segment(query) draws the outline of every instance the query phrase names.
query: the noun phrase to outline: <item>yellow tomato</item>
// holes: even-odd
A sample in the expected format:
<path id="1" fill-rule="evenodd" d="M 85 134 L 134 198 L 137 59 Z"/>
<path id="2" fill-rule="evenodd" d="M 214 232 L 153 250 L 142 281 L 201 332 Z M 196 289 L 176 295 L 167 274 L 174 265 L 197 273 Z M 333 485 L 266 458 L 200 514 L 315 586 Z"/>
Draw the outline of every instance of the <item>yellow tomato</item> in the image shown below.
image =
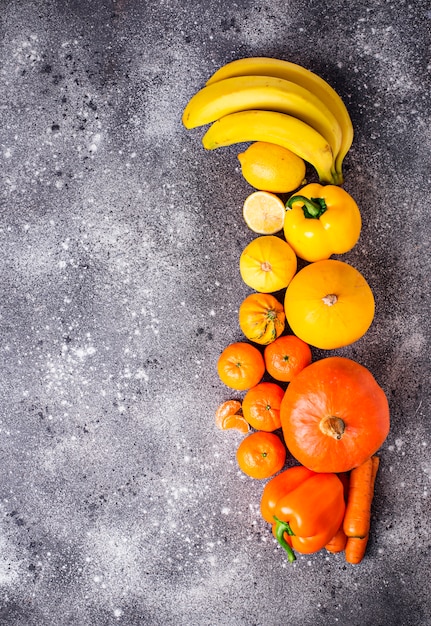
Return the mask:
<path id="1" fill-rule="evenodd" d="M 286 291 L 284 304 L 286 319 L 294 334 L 307 343 L 321 349 L 334 349 L 349 345 L 363 336 L 370 326 L 374 317 L 375 305 L 373 293 L 366 280 L 358 270 L 344 262 L 330 259 L 314 262 L 300 270 L 290 283 Z"/>
<path id="2" fill-rule="evenodd" d="M 282 239 L 272 235 L 258 237 L 249 243 L 243 251 L 240 258 L 240 271 L 243 281 L 254 290 L 263 293 L 271 293 L 285 288 L 292 279 L 295 274 L 297 267 L 297 258 L 290 245 Z"/>

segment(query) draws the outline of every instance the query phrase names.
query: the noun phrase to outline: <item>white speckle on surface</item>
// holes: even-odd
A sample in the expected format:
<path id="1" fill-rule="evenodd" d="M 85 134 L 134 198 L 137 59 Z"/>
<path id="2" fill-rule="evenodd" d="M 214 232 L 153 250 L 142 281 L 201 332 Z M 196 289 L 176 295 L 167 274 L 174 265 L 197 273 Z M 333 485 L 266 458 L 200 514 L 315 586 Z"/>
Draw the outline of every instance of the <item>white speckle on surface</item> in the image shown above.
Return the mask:
<path id="1" fill-rule="evenodd" d="M 136 371 L 135 378 L 138 380 L 142 380 L 147 381 L 149 380 L 149 376 L 147 372 L 143 369 L 139 369 Z"/>
<path id="2" fill-rule="evenodd" d="M 6 538 L 0 533 L 0 585 L 7 589 L 12 587 L 18 582 L 20 571 L 20 562 L 17 558 L 13 544 L 8 542 Z"/>
<path id="3" fill-rule="evenodd" d="M 94 355 L 96 352 L 96 348 L 93 346 L 86 346 L 84 347 L 76 347 L 72 348 L 72 352 L 80 359 L 84 359 L 85 357 Z"/>
<path id="4" fill-rule="evenodd" d="M 101 137 L 100 133 L 95 133 L 92 138 L 92 142 L 89 146 L 88 150 L 90 151 L 88 152 L 96 152 L 98 149 L 99 145 L 101 141 Z"/>

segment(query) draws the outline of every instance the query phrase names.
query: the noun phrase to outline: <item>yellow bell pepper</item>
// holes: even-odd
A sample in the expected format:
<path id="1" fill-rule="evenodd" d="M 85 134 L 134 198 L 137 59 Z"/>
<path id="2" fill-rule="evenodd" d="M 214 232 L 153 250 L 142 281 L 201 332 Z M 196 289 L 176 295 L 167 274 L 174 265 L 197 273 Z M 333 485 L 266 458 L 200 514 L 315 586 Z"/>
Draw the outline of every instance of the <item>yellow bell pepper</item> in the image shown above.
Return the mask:
<path id="1" fill-rule="evenodd" d="M 362 224 L 360 211 L 354 199 L 341 187 L 333 185 L 324 186 L 316 183 L 312 183 L 302 188 L 299 195 L 295 193 L 286 203 L 286 212 L 284 226 L 284 234 L 287 241 L 293 249 L 298 257 L 310 262 L 328 259 L 333 254 L 342 254 L 353 248 L 359 239 Z"/>

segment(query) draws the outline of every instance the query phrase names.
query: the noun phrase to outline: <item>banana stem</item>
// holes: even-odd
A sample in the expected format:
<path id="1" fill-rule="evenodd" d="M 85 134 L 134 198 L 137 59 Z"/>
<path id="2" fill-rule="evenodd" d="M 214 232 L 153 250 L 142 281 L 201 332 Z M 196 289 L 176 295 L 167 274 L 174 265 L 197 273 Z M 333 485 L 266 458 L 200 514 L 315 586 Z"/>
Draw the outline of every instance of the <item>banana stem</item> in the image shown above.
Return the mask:
<path id="1" fill-rule="evenodd" d="M 344 180 L 344 179 L 343 175 L 341 171 L 337 171 L 333 173 L 333 177 L 334 181 L 333 184 L 338 186 L 343 184 Z"/>
<path id="2" fill-rule="evenodd" d="M 327 209 L 327 207 L 324 198 L 310 198 L 300 195 L 293 196 L 287 201 L 286 206 L 287 209 L 292 209 L 293 203 L 298 202 L 302 202 L 304 207 L 302 207 L 304 214 L 305 218 L 310 219 L 318 219 Z"/>

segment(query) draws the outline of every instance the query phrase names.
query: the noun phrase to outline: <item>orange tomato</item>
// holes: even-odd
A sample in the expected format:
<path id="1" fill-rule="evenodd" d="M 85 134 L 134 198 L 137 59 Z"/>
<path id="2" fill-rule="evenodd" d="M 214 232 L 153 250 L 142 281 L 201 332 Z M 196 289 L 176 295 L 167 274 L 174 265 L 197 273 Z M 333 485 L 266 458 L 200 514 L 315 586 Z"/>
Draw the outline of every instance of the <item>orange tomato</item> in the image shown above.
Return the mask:
<path id="1" fill-rule="evenodd" d="M 284 394 L 284 390 L 277 384 L 270 382 L 262 382 L 248 390 L 244 398 L 242 406 L 243 414 L 245 419 L 254 429 L 269 432 L 271 432 L 281 427 L 280 411 L 280 407 Z"/>
<path id="2" fill-rule="evenodd" d="M 218 360 L 217 367 L 218 374 L 223 383 L 229 387 L 238 390 L 246 390 L 258 384 L 262 378 L 265 370 L 265 366 L 263 356 L 256 347 L 244 342 L 236 342 L 226 347 L 221 354 Z"/>
<path id="3" fill-rule="evenodd" d="M 311 363 L 312 357 L 311 350 L 308 344 L 294 335 L 285 335 L 280 337 L 266 347 L 264 351 L 264 359 L 266 368 L 268 372 L 274 379 L 284 382 L 289 382 L 303 369 Z"/>
<path id="4" fill-rule="evenodd" d="M 283 468 L 286 457 L 286 449 L 279 437 L 273 433 L 258 431 L 246 437 L 240 444 L 237 450 L 236 456 L 239 467 L 245 474 L 253 478 L 259 479 L 263 479 L 271 477 Z"/>

